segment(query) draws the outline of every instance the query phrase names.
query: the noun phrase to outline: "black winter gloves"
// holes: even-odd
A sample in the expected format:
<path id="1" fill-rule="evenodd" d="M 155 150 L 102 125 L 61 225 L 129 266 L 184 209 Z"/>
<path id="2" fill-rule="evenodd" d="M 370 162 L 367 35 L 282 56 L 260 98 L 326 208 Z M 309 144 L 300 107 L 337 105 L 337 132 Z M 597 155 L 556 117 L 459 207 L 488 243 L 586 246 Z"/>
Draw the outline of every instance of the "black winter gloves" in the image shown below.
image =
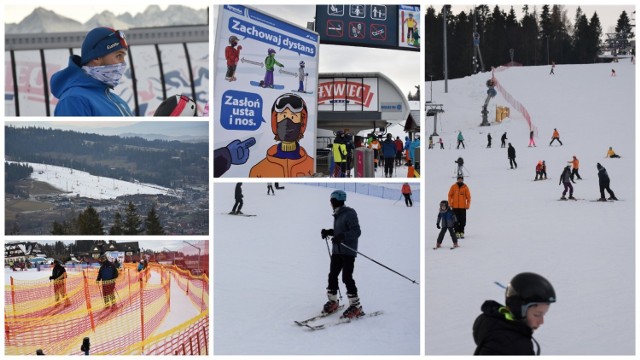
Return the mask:
<path id="1" fill-rule="evenodd" d="M 334 234 L 334 230 L 332 229 L 322 229 L 321 232 L 321 237 L 326 240 L 329 236 L 333 236 Z"/>
<path id="2" fill-rule="evenodd" d="M 335 244 L 340 244 L 345 239 L 345 235 L 343 233 L 339 233 L 341 234 L 335 235 L 332 239 L 332 243 Z"/>
<path id="3" fill-rule="evenodd" d="M 441 227 L 439 223 L 436 224 L 437 229 L 441 229 Z"/>

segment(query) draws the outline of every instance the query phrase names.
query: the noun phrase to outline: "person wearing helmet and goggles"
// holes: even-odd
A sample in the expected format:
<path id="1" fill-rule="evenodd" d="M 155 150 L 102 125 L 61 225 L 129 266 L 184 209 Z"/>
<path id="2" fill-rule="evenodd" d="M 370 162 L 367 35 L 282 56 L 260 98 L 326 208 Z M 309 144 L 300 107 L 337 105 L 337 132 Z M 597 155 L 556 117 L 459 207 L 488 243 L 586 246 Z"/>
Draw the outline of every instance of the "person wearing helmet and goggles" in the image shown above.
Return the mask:
<path id="1" fill-rule="evenodd" d="M 298 142 L 303 138 L 307 124 L 308 114 L 306 103 L 300 96 L 292 93 L 286 93 L 277 98 L 273 104 L 271 111 L 271 128 L 275 138 L 279 143 L 270 147 L 267 151 L 266 157 L 250 169 L 249 177 L 295 177 L 312 176 L 314 169 L 314 160 Z"/>
<path id="2" fill-rule="evenodd" d="M 237 44 L 239 40 L 237 36 L 233 35 L 229 37 L 229 45 L 225 49 L 225 58 L 227 62 L 227 70 L 225 80 L 230 81 L 236 81 L 235 73 L 240 57 L 240 50 L 242 50 L 242 46 Z"/>
<path id="3" fill-rule="evenodd" d="M 330 196 L 330 201 L 333 211 L 334 223 L 332 229 L 321 229 L 321 237 L 326 240 L 330 237 L 333 244 L 328 279 L 327 293 L 328 301 L 323 308 L 323 313 L 333 313 L 339 309 L 339 303 L 337 295 L 338 289 L 338 276 L 342 271 L 342 280 L 347 289 L 347 295 L 349 302 L 349 306 L 344 312 L 342 318 L 356 318 L 364 315 L 358 295 L 358 290 L 355 282 L 353 278 L 354 265 L 357 254 L 358 240 L 361 233 L 357 214 L 355 210 L 344 205 L 347 195 L 343 190 L 334 190 Z"/>
<path id="4" fill-rule="evenodd" d="M 473 326 L 473 337 L 477 346 L 474 355 L 540 355 L 540 346 L 532 335 L 544 322 L 544 318 L 549 309 L 551 304 L 556 302 L 556 296 L 554 288 L 547 279 L 538 274 L 529 272 L 523 272 L 515 276 L 508 285 L 505 292 L 505 307 L 494 300 L 486 300 L 481 307 L 482 314 L 477 317 Z"/>
<path id="5" fill-rule="evenodd" d="M 264 79 L 261 83 L 261 86 L 265 88 L 274 88 L 274 69 L 275 65 L 280 66 L 278 67 L 283 67 L 284 65 L 280 63 L 275 59 L 275 54 L 276 52 L 273 48 L 268 49 L 268 54 L 264 61 L 266 70 Z"/>

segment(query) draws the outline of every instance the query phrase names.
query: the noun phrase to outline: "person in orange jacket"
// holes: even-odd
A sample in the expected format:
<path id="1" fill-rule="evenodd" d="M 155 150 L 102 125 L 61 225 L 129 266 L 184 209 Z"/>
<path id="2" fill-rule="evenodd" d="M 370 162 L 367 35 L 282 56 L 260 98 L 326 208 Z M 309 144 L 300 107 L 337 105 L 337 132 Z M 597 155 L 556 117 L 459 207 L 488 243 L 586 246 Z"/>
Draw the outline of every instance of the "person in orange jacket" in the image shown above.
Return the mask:
<path id="1" fill-rule="evenodd" d="M 448 201 L 458 221 L 454 227 L 457 239 L 463 239 L 466 225 L 466 211 L 470 208 L 471 198 L 471 194 L 468 186 L 464 182 L 463 176 L 458 176 L 456 182 L 451 187 L 448 194 Z"/>
<path id="2" fill-rule="evenodd" d="M 553 132 L 551 141 L 549 145 L 550 146 L 556 140 L 560 143 L 561 147 L 563 144 L 560 140 L 559 132 L 558 132 L 556 128 L 554 128 L 554 132 Z"/>
<path id="3" fill-rule="evenodd" d="M 412 207 L 413 205 L 411 198 L 412 192 L 409 183 L 404 183 L 402 186 L 401 191 L 405 199 L 405 203 L 407 207 Z"/>
<path id="4" fill-rule="evenodd" d="M 299 143 L 304 135 L 308 119 L 308 113 L 305 101 L 300 96 L 290 93 L 286 93 L 277 98 L 272 106 L 271 117 L 271 123 L 272 131 L 278 144 L 271 146 L 267 151 L 266 157 L 251 168 L 249 177 L 308 177 L 313 176 L 314 168 L 314 160 Z"/>
<path id="5" fill-rule="evenodd" d="M 574 155 L 572 160 L 567 162 L 570 163 L 572 166 L 571 177 L 572 181 L 577 175 L 578 180 L 582 180 L 581 176 L 579 174 L 579 161 L 575 155 Z"/>

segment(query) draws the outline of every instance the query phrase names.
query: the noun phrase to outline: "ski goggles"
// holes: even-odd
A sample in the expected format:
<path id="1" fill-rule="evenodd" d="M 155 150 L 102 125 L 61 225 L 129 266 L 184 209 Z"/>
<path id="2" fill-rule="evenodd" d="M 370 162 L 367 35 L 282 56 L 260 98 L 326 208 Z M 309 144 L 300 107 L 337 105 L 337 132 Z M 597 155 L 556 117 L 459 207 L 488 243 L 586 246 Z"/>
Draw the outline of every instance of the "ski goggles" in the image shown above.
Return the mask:
<path id="1" fill-rule="evenodd" d="M 304 101 L 301 97 L 294 94 L 286 94 L 281 96 L 275 101 L 274 106 L 274 111 L 278 113 L 282 113 L 285 109 L 289 109 L 291 112 L 296 113 L 300 112 L 306 108 Z"/>
<path id="2" fill-rule="evenodd" d="M 109 38 L 113 36 L 116 36 L 121 46 L 122 46 L 126 49 L 128 49 L 128 43 L 126 39 L 126 37 L 123 31 L 119 30 L 113 30 L 113 32 L 101 39 L 97 42 L 96 43 L 93 48 L 95 49 L 102 41 Z"/>

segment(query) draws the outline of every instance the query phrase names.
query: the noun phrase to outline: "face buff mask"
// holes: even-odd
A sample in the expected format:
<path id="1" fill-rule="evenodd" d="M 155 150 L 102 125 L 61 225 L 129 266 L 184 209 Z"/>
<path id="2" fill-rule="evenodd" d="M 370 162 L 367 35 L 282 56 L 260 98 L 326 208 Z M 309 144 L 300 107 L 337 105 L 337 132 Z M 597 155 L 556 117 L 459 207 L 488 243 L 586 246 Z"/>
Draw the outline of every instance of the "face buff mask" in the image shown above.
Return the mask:
<path id="1" fill-rule="evenodd" d="M 95 79 L 106 84 L 112 88 L 118 85 L 121 78 L 126 70 L 126 62 L 121 62 L 123 63 L 109 65 L 88 67 L 90 66 L 83 66 L 82 69 L 86 74 Z"/>
<path id="2" fill-rule="evenodd" d="M 294 123 L 291 119 L 287 119 L 280 121 L 277 125 L 277 131 L 279 139 L 285 142 L 292 142 L 297 141 L 300 133 L 301 127 L 301 123 Z"/>

